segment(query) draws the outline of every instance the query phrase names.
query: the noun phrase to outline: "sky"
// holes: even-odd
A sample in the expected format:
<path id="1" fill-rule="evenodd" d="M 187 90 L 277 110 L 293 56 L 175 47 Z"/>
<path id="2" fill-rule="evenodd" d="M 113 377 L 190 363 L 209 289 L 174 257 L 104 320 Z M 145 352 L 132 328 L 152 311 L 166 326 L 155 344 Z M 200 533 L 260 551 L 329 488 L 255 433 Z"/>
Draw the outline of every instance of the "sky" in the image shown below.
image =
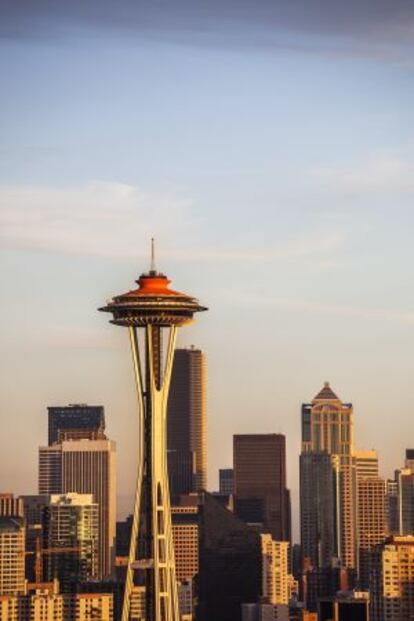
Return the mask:
<path id="1" fill-rule="evenodd" d="M 105 405 L 108 435 L 118 443 L 120 516 L 128 512 L 134 479 L 137 413 L 127 335 L 95 310 L 108 298 L 132 287 L 134 280 L 148 268 L 150 237 L 156 237 L 157 266 L 171 277 L 174 288 L 193 294 L 211 310 L 179 333 L 179 346 L 196 345 L 205 351 L 208 362 L 209 488 L 217 488 L 217 469 L 232 464 L 232 434 L 281 432 L 287 436 L 288 477 L 297 516 L 300 403 L 310 401 L 327 379 L 340 397 L 354 404 L 356 448 L 377 448 L 384 477 L 402 465 L 406 446 L 414 446 L 412 387 L 414 340 L 414 211 L 414 5 L 408 1 L 363 0 L 335 3 L 325 0 L 208 0 L 133 1 L 73 0 L 69 3 L 40 0 L 0 0 L 0 302 L 2 310 L 0 376 L 0 491 L 35 493 L 37 482 L 37 450 L 47 439 L 46 406 L 79 402 Z"/>

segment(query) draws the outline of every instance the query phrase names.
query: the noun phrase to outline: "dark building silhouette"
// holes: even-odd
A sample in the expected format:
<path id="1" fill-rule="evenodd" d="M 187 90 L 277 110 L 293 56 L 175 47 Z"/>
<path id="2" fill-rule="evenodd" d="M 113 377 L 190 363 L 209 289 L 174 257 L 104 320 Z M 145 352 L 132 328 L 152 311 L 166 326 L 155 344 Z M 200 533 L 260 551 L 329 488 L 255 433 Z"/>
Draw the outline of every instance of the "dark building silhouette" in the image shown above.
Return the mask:
<path id="1" fill-rule="evenodd" d="M 125 557 L 129 555 L 129 550 L 131 534 L 133 517 L 131 513 L 124 521 L 117 521 L 116 526 L 116 557 Z"/>
<path id="2" fill-rule="evenodd" d="M 276 541 L 290 540 L 290 500 L 286 485 L 286 457 L 285 436 L 278 434 L 249 434 L 247 435 L 234 435 L 233 442 L 235 512 L 244 522 L 257 524 L 262 531 L 270 533 Z"/>
<path id="3" fill-rule="evenodd" d="M 49 446 L 64 440 L 83 439 L 101 439 L 105 438 L 104 433 L 105 427 L 104 406 L 91 406 L 84 404 L 73 404 L 66 406 L 48 407 L 48 442 Z"/>
<path id="4" fill-rule="evenodd" d="M 177 349 L 174 358 L 168 403 L 167 430 L 168 467 L 169 471 L 170 491 L 172 496 L 205 490 L 207 486 L 207 441 L 206 418 L 205 363 L 205 356 L 200 350 L 193 348 L 188 349 Z"/>
<path id="5" fill-rule="evenodd" d="M 212 495 L 204 493 L 199 510 L 199 568 L 197 596 L 196 621 L 241 621 L 241 603 L 257 602 L 261 595 L 261 549 L 260 536 L 257 530 L 246 525 L 233 514 L 222 506 Z"/>

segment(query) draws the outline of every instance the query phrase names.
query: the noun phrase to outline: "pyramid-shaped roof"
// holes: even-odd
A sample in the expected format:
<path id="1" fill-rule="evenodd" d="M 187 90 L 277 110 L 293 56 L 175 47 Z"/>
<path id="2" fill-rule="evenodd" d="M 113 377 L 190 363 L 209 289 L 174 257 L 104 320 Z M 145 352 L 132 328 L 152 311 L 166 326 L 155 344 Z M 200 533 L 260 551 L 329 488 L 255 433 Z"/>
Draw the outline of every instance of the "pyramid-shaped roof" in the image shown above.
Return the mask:
<path id="1" fill-rule="evenodd" d="M 314 397 L 314 401 L 319 400 L 339 400 L 338 396 L 334 393 L 330 386 L 329 382 L 325 382 L 324 385 L 317 395 Z"/>

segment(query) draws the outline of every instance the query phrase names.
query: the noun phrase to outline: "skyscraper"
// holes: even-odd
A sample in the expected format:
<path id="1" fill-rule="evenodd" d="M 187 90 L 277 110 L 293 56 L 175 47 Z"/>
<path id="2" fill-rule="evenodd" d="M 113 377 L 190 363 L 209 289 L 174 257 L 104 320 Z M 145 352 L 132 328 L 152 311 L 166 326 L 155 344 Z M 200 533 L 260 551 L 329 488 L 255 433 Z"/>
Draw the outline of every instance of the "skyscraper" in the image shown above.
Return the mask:
<path id="1" fill-rule="evenodd" d="M 337 520 L 337 509 L 339 502 L 338 494 L 339 482 L 339 460 L 337 456 L 326 453 L 307 452 L 302 454 L 300 458 L 300 503 L 302 556 L 307 559 L 314 568 L 329 567 L 333 557 L 337 557 L 339 548 Z"/>
<path id="2" fill-rule="evenodd" d="M 372 568 L 372 560 L 375 546 L 381 543 L 386 538 L 385 494 L 385 481 L 379 477 L 358 477 L 357 488 L 357 507 L 358 529 L 358 563 L 359 583 L 361 588 L 368 591 L 370 587 L 370 576 Z"/>
<path id="3" fill-rule="evenodd" d="M 99 562 L 98 577 L 102 579 L 112 574 L 115 555 L 116 513 L 116 460 L 115 443 L 106 439 L 93 440 L 85 439 L 63 441 L 50 447 L 39 447 L 39 494 L 64 494 L 74 492 L 80 494 L 93 494 L 94 501 L 98 504 L 99 542 Z"/>
<path id="4" fill-rule="evenodd" d="M 63 591 L 71 590 L 77 582 L 95 580 L 98 576 L 98 505 L 94 503 L 92 494 L 83 494 L 70 493 L 61 495 L 51 495 L 49 506 L 45 509 L 43 543 L 45 553 L 44 570 L 44 578 L 49 582 L 57 578 Z"/>
<path id="5" fill-rule="evenodd" d="M 90 406 L 86 404 L 71 404 L 67 406 L 58 406 L 48 407 L 48 442 L 49 446 L 70 439 L 90 439 L 92 440 L 105 438 L 104 432 L 105 428 L 105 423 L 104 410 L 103 406 Z"/>
<path id="6" fill-rule="evenodd" d="M 206 417 L 206 365 L 204 352 L 192 347 L 188 349 L 177 349 L 174 358 L 168 404 L 167 429 L 167 444 L 169 465 L 170 489 L 172 495 L 201 491 L 207 489 L 207 440 Z"/>
<path id="7" fill-rule="evenodd" d="M 334 536 L 328 536 L 335 542 L 336 552 L 344 567 L 353 568 L 357 567 L 356 549 L 356 469 L 353 457 L 353 405 L 341 401 L 326 382 L 321 390 L 311 402 L 302 406 L 302 451 L 300 459 L 301 531 L 303 554 L 310 557 L 313 566 L 319 567 L 327 561 L 326 555 L 318 554 L 318 539 L 321 532 L 330 532 L 334 527 Z M 323 476 L 329 478 L 332 492 L 327 489 L 327 494 L 331 497 L 322 504 L 315 503 L 309 490 L 309 484 L 318 485 L 323 495 L 324 490 L 318 483 L 319 470 L 322 462 L 326 462 Z M 332 465 L 332 474 L 328 475 L 327 471 L 329 459 Z M 315 459 L 311 456 L 322 456 Z"/>
<path id="8" fill-rule="evenodd" d="M 0 516 L 0 595 L 18 595 L 24 593 L 25 581 L 25 540 L 24 521 L 22 517 Z"/>
<path id="9" fill-rule="evenodd" d="M 233 458 L 235 506 L 235 512 L 240 518 L 249 523 L 260 523 L 264 532 L 270 533 L 274 539 L 279 541 L 288 540 L 290 534 L 288 498 L 286 486 L 286 473 L 285 436 L 278 434 L 248 434 L 246 435 L 234 435 L 233 440 Z"/>

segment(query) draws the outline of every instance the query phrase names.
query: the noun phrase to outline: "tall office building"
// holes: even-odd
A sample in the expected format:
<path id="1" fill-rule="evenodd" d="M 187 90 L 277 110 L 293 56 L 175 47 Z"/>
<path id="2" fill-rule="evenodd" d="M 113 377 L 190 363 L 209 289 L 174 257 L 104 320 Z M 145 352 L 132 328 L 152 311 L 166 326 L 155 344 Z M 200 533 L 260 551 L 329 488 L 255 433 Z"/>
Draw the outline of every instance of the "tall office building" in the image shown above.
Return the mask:
<path id="1" fill-rule="evenodd" d="M 103 406 L 90 406 L 86 404 L 73 404 L 66 406 L 56 406 L 48 407 L 48 442 L 49 446 L 67 440 L 88 439 L 92 440 L 99 439 L 104 439 L 105 421 Z"/>
<path id="2" fill-rule="evenodd" d="M 385 502 L 385 482 L 381 477 L 358 477 L 357 490 L 357 503 L 358 507 L 357 511 L 358 525 L 358 568 L 360 589 L 369 590 L 370 586 L 370 576 L 372 569 L 372 560 L 375 548 L 379 544 L 385 539 L 387 529 L 386 525 Z"/>
<path id="3" fill-rule="evenodd" d="M 329 567 L 333 557 L 337 557 L 339 549 L 337 518 L 339 479 L 339 460 L 338 456 L 325 453 L 308 452 L 301 455 L 300 460 L 300 489 L 301 535 L 302 557 L 309 560 L 310 564 L 316 568 Z"/>
<path id="4" fill-rule="evenodd" d="M 168 405 L 167 428 L 167 443 L 170 487 L 171 495 L 176 495 L 205 490 L 207 486 L 207 439 L 206 416 L 206 363 L 204 353 L 197 348 L 176 349 L 173 365 Z"/>
<path id="5" fill-rule="evenodd" d="M 45 510 L 44 522 L 43 545 L 45 553 L 44 572 L 44 579 L 49 582 L 57 577 L 63 591 L 71 590 L 77 582 L 95 580 L 98 576 L 98 505 L 94 503 L 92 494 L 67 493 L 62 495 L 52 495 L 48 506 Z"/>
<path id="6" fill-rule="evenodd" d="M 25 540 L 24 521 L 22 517 L 1 516 L 0 519 L 0 596 L 5 595 L 18 595 L 24 593 L 25 583 Z"/>
<path id="7" fill-rule="evenodd" d="M 50 447 L 40 447 L 39 452 L 39 494 L 64 494 L 74 492 L 80 494 L 92 494 L 94 501 L 98 506 L 99 542 L 99 564 L 98 575 L 100 579 L 111 576 L 113 569 L 115 554 L 116 513 L 116 460 L 115 443 L 106 439 L 93 440 L 85 439 L 63 441 Z"/>
<path id="8" fill-rule="evenodd" d="M 414 536 L 392 536 L 383 543 L 377 546 L 374 559 L 372 579 L 372 615 L 373 621 L 410 621 L 414 619 Z"/>
<path id="9" fill-rule="evenodd" d="M 302 450 L 300 460 L 301 534 L 303 554 L 309 557 L 313 566 L 319 567 L 327 561 L 326 555 L 318 552 L 318 539 L 321 532 L 330 532 L 334 527 L 334 536 L 329 537 L 335 541 L 336 553 L 345 568 L 353 568 L 357 567 L 356 548 L 356 468 L 353 456 L 353 412 L 352 405 L 341 401 L 326 382 L 321 390 L 311 402 L 302 406 Z M 327 491 L 329 498 L 321 505 L 316 504 L 309 490 L 309 483 L 319 487 L 320 493 L 324 491 L 317 481 L 320 471 L 323 477 L 332 482 L 331 491 Z M 331 474 L 329 472 L 328 459 L 332 458 Z M 321 463 L 325 460 L 325 466 L 321 469 Z M 323 456 L 313 459 L 314 455 Z"/>
<path id="10" fill-rule="evenodd" d="M 260 524 L 263 531 L 271 534 L 274 539 L 278 541 L 289 540 L 290 532 L 288 501 L 289 497 L 286 486 L 286 457 L 285 436 L 278 434 L 249 434 L 245 435 L 234 435 L 233 440 L 233 456 L 235 511 L 236 515 L 246 522 Z"/>

